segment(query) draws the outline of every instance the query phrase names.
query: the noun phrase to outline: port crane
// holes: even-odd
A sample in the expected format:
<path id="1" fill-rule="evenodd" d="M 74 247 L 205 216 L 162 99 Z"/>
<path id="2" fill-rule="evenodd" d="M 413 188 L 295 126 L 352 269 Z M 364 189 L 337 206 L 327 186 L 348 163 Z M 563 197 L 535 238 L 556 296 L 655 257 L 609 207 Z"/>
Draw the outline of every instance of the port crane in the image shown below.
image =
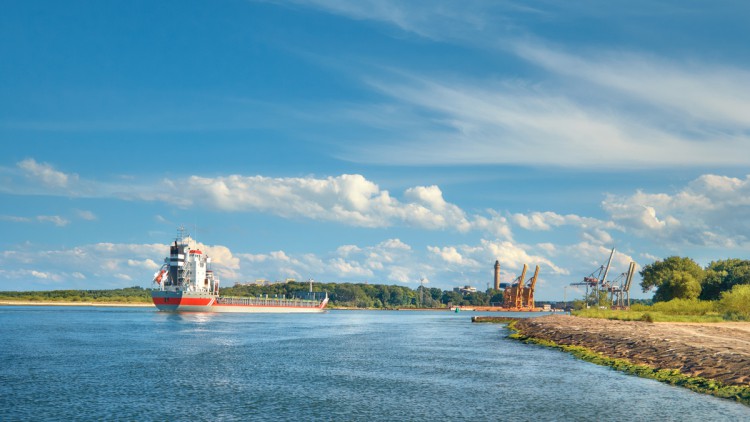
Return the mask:
<path id="1" fill-rule="evenodd" d="M 630 262 L 628 271 L 621 274 L 610 283 L 606 283 L 605 286 L 606 290 L 610 293 L 610 298 L 613 309 L 628 309 L 630 306 L 630 301 L 629 292 L 636 266 L 635 262 Z"/>
<path id="2" fill-rule="evenodd" d="M 612 260 L 616 249 L 613 247 L 606 265 L 602 265 L 588 276 L 587 276 L 580 282 L 570 284 L 574 286 L 585 286 L 586 290 L 586 305 L 589 306 L 589 289 L 591 289 L 596 303 L 594 304 L 598 307 L 599 293 L 606 283 L 606 279 L 608 275 Z"/>
<path id="3" fill-rule="evenodd" d="M 527 280 L 525 279 L 528 268 L 528 264 L 524 264 L 521 275 L 512 282 L 509 286 L 505 288 L 503 295 L 503 307 L 509 309 L 534 309 L 534 295 L 535 287 L 538 277 L 540 267 L 537 265 L 533 276 Z"/>

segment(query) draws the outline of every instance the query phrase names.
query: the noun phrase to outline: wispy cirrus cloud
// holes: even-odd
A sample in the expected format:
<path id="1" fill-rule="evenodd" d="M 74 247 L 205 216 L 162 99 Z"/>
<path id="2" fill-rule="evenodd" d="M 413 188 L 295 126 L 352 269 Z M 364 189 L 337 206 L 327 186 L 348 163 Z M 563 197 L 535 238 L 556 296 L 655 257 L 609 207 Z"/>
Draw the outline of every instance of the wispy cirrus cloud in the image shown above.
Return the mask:
<path id="1" fill-rule="evenodd" d="M 63 217 L 55 215 L 43 215 L 32 217 L 14 216 L 4 215 L 0 215 L 0 220 L 13 222 L 20 223 L 31 223 L 33 222 L 50 223 L 54 224 L 55 226 L 62 227 L 67 226 L 70 222 L 69 220 Z"/>
<path id="2" fill-rule="evenodd" d="M 386 64 L 359 66 L 349 63 L 342 67 L 383 99 L 368 104 L 346 105 L 344 113 L 335 113 L 379 132 L 376 143 L 343 143 L 340 158 L 356 162 L 409 165 L 453 165 L 498 164 L 576 168 L 583 166 L 593 170 L 683 167 L 747 166 L 750 162 L 750 119 L 744 111 L 750 107 L 750 72 L 738 66 L 697 57 L 609 45 L 606 49 L 585 39 L 572 42 L 546 40 L 538 31 L 540 22 L 565 22 L 567 18 L 595 17 L 615 26 L 627 26 L 620 18 L 624 16 L 696 16 L 700 9 L 675 3 L 654 4 L 636 2 L 624 7 L 594 7 L 588 2 L 572 2 L 561 8 L 546 2 L 401 2 L 378 0 L 354 3 L 330 0 L 296 1 L 300 5 L 351 19 L 377 22 L 440 43 L 457 45 L 481 56 L 503 59 L 481 71 L 421 70 Z M 508 72 L 506 66 L 523 71 Z"/>
<path id="3" fill-rule="evenodd" d="M 452 165 L 497 164 L 586 168 L 596 170 L 671 167 L 736 166 L 750 164 L 750 122 L 740 111 L 750 107 L 749 95 L 732 96 L 732 92 L 745 92 L 750 84 L 750 78 L 737 69 L 718 68 L 690 71 L 671 65 L 653 62 L 644 57 L 621 56 L 621 63 L 601 64 L 594 58 L 578 58 L 566 56 L 568 61 L 584 63 L 569 66 L 595 74 L 590 78 L 570 75 L 562 58 L 545 66 L 555 73 L 547 80 L 491 80 L 418 75 L 395 72 L 368 79 L 369 86 L 395 103 L 395 107 L 409 110 L 420 125 L 406 124 L 375 147 L 371 144 L 357 144 L 345 147 L 342 157 L 350 161 L 410 165 Z M 606 77 L 609 67 L 621 69 L 620 77 Z M 388 109 L 379 104 L 371 110 L 375 113 Z"/>

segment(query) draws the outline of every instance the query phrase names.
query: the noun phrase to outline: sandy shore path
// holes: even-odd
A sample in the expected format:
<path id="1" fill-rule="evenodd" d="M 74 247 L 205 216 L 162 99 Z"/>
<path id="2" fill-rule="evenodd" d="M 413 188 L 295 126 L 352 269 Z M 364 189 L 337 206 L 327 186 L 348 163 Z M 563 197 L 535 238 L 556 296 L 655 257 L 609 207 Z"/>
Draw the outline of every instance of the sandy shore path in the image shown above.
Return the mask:
<path id="1" fill-rule="evenodd" d="M 685 375 L 702 377 L 716 380 L 728 385 L 748 386 L 750 382 L 750 323 L 716 323 L 712 324 L 690 323 L 654 323 L 597 319 L 558 315 L 518 320 L 515 326 L 522 335 L 552 341 L 558 344 L 582 346 L 602 353 L 610 357 L 625 359 L 637 364 L 645 364 L 658 369 L 677 369 Z"/>

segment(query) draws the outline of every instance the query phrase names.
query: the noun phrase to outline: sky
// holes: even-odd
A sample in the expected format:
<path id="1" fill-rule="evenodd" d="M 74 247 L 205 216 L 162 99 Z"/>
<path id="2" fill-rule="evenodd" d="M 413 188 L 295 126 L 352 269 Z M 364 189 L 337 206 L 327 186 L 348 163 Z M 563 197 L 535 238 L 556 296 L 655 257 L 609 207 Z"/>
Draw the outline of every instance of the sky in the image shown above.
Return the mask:
<path id="1" fill-rule="evenodd" d="M 501 282 L 512 282 L 526 265 L 541 267 L 536 296 L 538 300 L 569 300 L 584 294 L 575 284 L 599 268 L 616 248 L 609 279 L 616 279 L 633 260 L 639 268 L 672 255 L 691 257 L 702 265 L 724 258 L 749 258 L 750 238 L 750 5 L 742 1 L 408 1 L 365 0 L 261 1 L 8 1 L 0 18 L 0 290 L 105 289 L 150 285 L 181 225 L 210 256 L 223 285 L 262 279 L 395 284 L 450 289 L 459 285 L 492 286 L 494 260 L 501 262 Z M 630 296 L 647 299 L 654 292 L 641 292 L 637 274 Z"/>

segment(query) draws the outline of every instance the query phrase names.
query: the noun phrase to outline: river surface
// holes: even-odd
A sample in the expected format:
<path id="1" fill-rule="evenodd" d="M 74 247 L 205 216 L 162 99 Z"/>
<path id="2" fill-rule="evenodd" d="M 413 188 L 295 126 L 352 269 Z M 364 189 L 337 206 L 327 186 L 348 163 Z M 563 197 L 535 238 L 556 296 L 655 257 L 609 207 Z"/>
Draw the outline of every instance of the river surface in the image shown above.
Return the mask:
<path id="1" fill-rule="evenodd" d="M 387 311 L 335 311 L 314 315 L 230 314 L 168 314 L 150 308 L 24 307 L 0 306 L 0 420 L 132 420 L 377 421 L 470 420 L 474 421 L 703 420 L 750 420 L 750 407 L 628 375 L 578 360 L 565 353 L 507 339 L 508 330 L 502 325 L 470 323 L 471 313 Z"/>

